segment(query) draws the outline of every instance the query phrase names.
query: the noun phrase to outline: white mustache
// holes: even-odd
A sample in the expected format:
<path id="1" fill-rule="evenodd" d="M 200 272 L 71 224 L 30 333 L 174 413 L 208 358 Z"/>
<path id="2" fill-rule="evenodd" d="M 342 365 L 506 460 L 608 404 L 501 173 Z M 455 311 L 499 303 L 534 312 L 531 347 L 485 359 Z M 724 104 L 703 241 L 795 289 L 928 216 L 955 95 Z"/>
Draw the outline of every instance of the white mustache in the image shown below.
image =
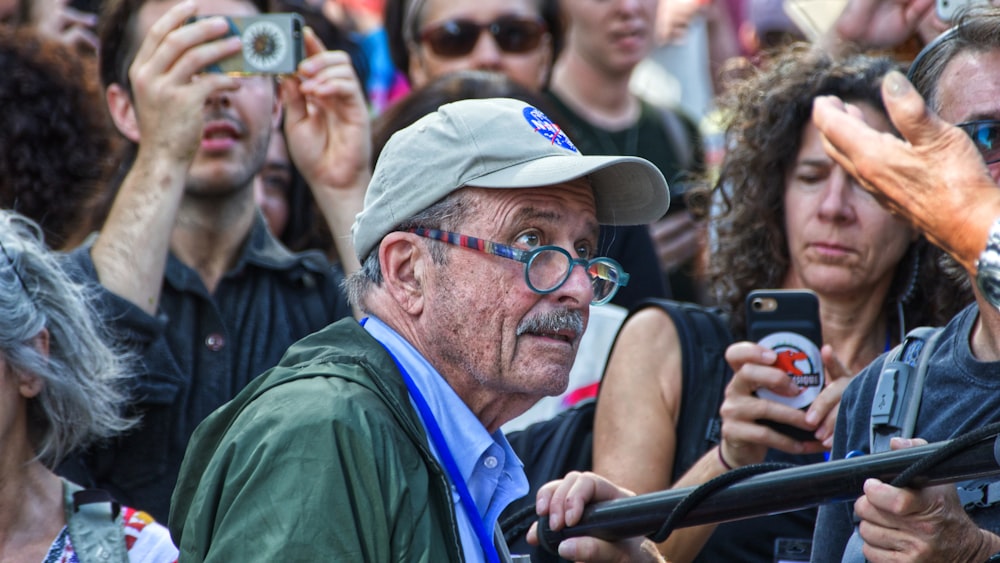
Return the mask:
<path id="1" fill-rule="evenodd" d="M 575 336 L 579 336 L 584 331 L 584 323 L 583 314 L 579 311 L 573 311 L 565 309 L 560 309 L 538 314 L 523 320 L 517 328 L 517 337 L 527 333 L 552 333 L 567 330 L 572 330 Z"/>

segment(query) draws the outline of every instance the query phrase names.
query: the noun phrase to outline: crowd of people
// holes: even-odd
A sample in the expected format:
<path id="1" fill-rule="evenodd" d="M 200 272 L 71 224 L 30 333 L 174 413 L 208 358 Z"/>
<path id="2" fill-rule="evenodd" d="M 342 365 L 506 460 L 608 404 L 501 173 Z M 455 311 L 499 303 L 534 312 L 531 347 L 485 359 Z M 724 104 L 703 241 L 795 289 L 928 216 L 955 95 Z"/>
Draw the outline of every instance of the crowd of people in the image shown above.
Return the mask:
<path id="1" fill-rule="evenodd" d="M 1000 7 L 972 7 L 945 21 L 930 0 L 852 0 L 815 29 L 801 30 L 775 2 L 630 0 L 15 0 L 0 3 L 0 171 L 0 445 L 0 560 L 67 562 L 285 560 L 388 561 L 512 561 L 505 510 L 537 490 L 532 512 L 554 532 L 579 524 L 588 504 L 717 481 L 736 469 L 771 461 L 803 466 L 875 452 L 871 428 L 887 365 L 917 326 L 938 327 L 912 428 L 890 442 L 893 450 L 946 440 L 1000 419 L 1000 148 L 1000 101 Z M 718 561 L 1000 561 L 998 481 L 988 479 L 922 488 L 899 487 L 871 478 L 852 500 L 624 540 L 572 536 L 555 546 L 561 561 Z M 808 291 L 818 297 L 825 384 L 803 408 L 767 398 L 803 394 L 774 349 L 750 340 L 745 305 L 757 289 Z M 296 10 L 306 22 L 294 73 L 227 74 L 209 70 L 222 58 L 248 56 L 231 20 Z M 518 450 L 504 433 L 518 425 L 520 445 L 553 416 L 552 406 L 594 406 L 579 447 L 590 462 L 548 484 L 528 481 L 540 457 Z M 677 72 L 715 88 L 700 116 L 679 98 L 636 87 L 664 40 L 717 58 Z M 703 348 L 668 310 L 681 301 L 716 320 L 728 337 Z M 677 464 L 692 401 L 715 418 L 696 459 Z M 700 393 L 686 374 L 694 362 L 724 365 L 724 394 Z M 537 547 L 542 531 L 537 523 L 519 537 Z M 531 560 L 556 558 L 538 547 Z"/>

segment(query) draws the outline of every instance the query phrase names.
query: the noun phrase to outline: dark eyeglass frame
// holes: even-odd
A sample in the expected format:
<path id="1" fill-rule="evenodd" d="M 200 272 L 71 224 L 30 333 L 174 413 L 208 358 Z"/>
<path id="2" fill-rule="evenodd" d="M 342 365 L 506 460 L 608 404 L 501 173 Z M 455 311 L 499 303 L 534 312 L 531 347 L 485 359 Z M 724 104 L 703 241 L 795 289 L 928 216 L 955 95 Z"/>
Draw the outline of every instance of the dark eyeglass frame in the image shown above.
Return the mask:
<path id="1" fill-rule="evenodd" d="M 522 15 L 505 15 L 487 23 L 481 23 L 461 18 L 442 21 L 426 28 L 419 33 L 419 41 L 428 45 L 433 53 L 440 57 L 451 58 L 466 56 L 475 49 L 484 31 L 488 31 L 498 46 L 504 53 L 517 54 L 527 53 L 538 47 L 548 30 L 546 23 L 542 18 Z M 515 40 L 519 37 L 524 39 L 519 42 Z"/>
<path id="2" fill-rule="evenodd" d="M 959 123 L 955 126 L 961 129 L 970 137 L 986 164 L 990 164 L 1000 162 L 1000 120 L 986 119 L 988 120 L 977 120 Z M 996 146 L 992 147 L 985 147 L 979 136 L 980 131 L 984 130 L 992 127 L 992 131 L 997 134 L 991 137 L 996 140 Z"/>
<path id="3" fill-rule="evenodd" d="M 548 245 L 537 247 L 530 250 L 524 250 L 462 234 L 437 229 L 413 228 L 407 232 L 426 238 L 524 263 L 524 278 L 527 285 L 533 292 L 544 295 L 554 292 L 564 285 L 571 275 L 574 267 L 579 264 L 593 284 L 595 278 L 591 273 L 591 268 L 595 265 L 617 273 L 617 281 L 602 276 L 600 279 L 613 284 L 613 288 L 602 298 L 598 298 L 595 292 L 591 305 L 601 305 L 611 300 L 620 288 L 626 286 L 629 280 L 629 276 L 618 262 L 608 257 L 598 257 L 590 259 L 575 258 L 566 250 L 558 246 Z M 544 251 L 557 251 L 567 258 L 569 265 L 562 280 L 549 289 L 539 289 L 531 282 L 529 271 L 536 257 Z"/>

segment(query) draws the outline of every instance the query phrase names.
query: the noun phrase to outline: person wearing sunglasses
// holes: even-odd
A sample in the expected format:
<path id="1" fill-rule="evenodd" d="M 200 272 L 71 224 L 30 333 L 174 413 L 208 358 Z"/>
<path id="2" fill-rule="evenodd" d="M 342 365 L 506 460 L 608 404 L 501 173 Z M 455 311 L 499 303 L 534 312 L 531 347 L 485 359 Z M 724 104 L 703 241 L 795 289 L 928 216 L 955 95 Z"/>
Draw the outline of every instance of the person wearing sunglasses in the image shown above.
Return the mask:
<path id="1" fill-rule="evenodd" d="M 1000 167 L 994 142 L 1000 117 L 1000 100 L 995 93 L 1000 86 L 1000 8 L 985 6 L 961 14 L 952 29 L 926 47 L 910 67 L 910 82 L 900 73 L 889 73 L 882 82 L 889 116 L 907 141 L 876 132 L 838 98 L 820 98 L 814 106 L 813 119 L 825 137 L 829 154 L 862 180 L 884 203 L 925 232 L 930 240 L 948 251 L 968 272 L 968 280 L 976 289 L 976 302 L 957 314 L 943 330 L 942 337 L 930 358 L 913 436 L 931 442 L 947 439 L 1000 420 L 1000 271 Z M 918 489 L 899 488 L 875 479 L 865 483 L 863 496 L 854 501 L 821 507 L 814 537 L 813 562 L 856 561 L 952 561 L 969 562 L 1000 561 L 1000 509 L 995 492 L 1000 484 L 992 479 Z M 869 413 L 878 384 L 877 369 L 860 373 L 844 393 L 834 435 L 832 458 L 841 458 L 854 449 L 864 451 L 869 441 Z M 897 440 L 896 447 L 910 446 L 920 442 Z"/>
<path id="2" fill-rule="evenodd" d="M 349 299 L 367 316 L 337 322 L 292 346 L 281 363 L 264 374 L 199 427 L 189 447 L 171 511 L 170 525 L 185 560 L 492 561 L 509 560 L 496 521 L 506 506 L 529 491 L 524 469 L 499 427 L 543 397 L 563 391 L 592 306 L 607 302 L 630 278 L 615 261 L 597 255 L 598 224 L 642 224 L 666 211 L 670 195 L 661 173 L 647 161 L 632 157 L 583 156 L 557 125 L 535 107 L 508 97 L 448 103 L 392 136 L 381 153 L 353 232 L 354 250 L 363 267 L 345 282 Z M 608 551 L 593 560 L 567 545 L 564 557 L 612 562 L 644 552 L 649 562 L 660 560 L 646 543 L 634 540 L 612 545 L 592 538 Z M 628 494 L 616 489 L 598 497 L 611 498 Z"/>
<path id="3" fill-rule="evenodd" d="M 386 5 L 386 28 L 394 63 L 405 72 L 412 86 L 418 88 L 439 77 L 457 70 L 488 70 L 502 73 L 531 90 L 540 91 L 548 82 L 551 69 L 561 43 L 562 32 L 556 0 L 387 0 Z"/>

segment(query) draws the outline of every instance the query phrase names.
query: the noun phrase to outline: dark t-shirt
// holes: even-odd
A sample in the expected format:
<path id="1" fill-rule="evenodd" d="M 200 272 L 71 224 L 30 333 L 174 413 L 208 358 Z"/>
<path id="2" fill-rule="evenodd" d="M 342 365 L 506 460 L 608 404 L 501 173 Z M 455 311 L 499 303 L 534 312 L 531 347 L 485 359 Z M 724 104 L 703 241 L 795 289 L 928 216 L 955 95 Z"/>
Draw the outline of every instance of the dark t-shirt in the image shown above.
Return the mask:
<path id="1" fill-rule="evenodd" d="M 971 333 L 978 315 L 978 306 L 973 303 L 957 315 L 945 326 L 943 335 L 931 355 L 913 435 L 931 442 L 946 440 L 993 422 L 1000 421 L 1000 362 L 982 362 L 973 357 L 969 344 Z M 885 358 L 884 354 L 853 379 L 842 397 L 834 435 L 831 459 L 842 459 L 850 451 L 868 452 L 872 401 Z M 853 501 L 821 506 L 815 532 L 812 561 L 819 563 L 838 563 L 842 561 L 844 549 L 853 530 Z M 967 513 L 979 526 L 995 533 L 1000 531 L 1000 503 L 983 508 L 974 508 Z"/>
<path id="2" fill-rule="evenodd" d="M 663 111 L 643 101 L 639 118 L 634 126 L 618 131 L 609 131 L 591 124 L 568 107 L 553 92 L 546 92 L 555 109 L 553 118 L 562 125 L 576 146 L 586 155 L 617 155 L 638 156 L 650 161 L 662 172 L 671 189 L 671 213 L 684 208 L 683 197 L 684 188 L 692 171 L 683 165 L 684 155 L 690 151 L 693 170 L 701 170 L 704 164 L 697 128 L 690 120 L 678 114 L 676 122 L 692 142 L 690 147 L 678 148 L 668 132 Z M 691 265 L 686 265 L 667 280 L 660 268 L 653 244 L 646 225 L 623 227 L 602 227 L 602 252 L 620 262 L 631 276 L 629 286 L 622 289 L 612 302 L 629 309 L 644 297 L 665 297 L 686 301 L 697 301 L 697 295 L 689 275 L 684 270 Z"/>

